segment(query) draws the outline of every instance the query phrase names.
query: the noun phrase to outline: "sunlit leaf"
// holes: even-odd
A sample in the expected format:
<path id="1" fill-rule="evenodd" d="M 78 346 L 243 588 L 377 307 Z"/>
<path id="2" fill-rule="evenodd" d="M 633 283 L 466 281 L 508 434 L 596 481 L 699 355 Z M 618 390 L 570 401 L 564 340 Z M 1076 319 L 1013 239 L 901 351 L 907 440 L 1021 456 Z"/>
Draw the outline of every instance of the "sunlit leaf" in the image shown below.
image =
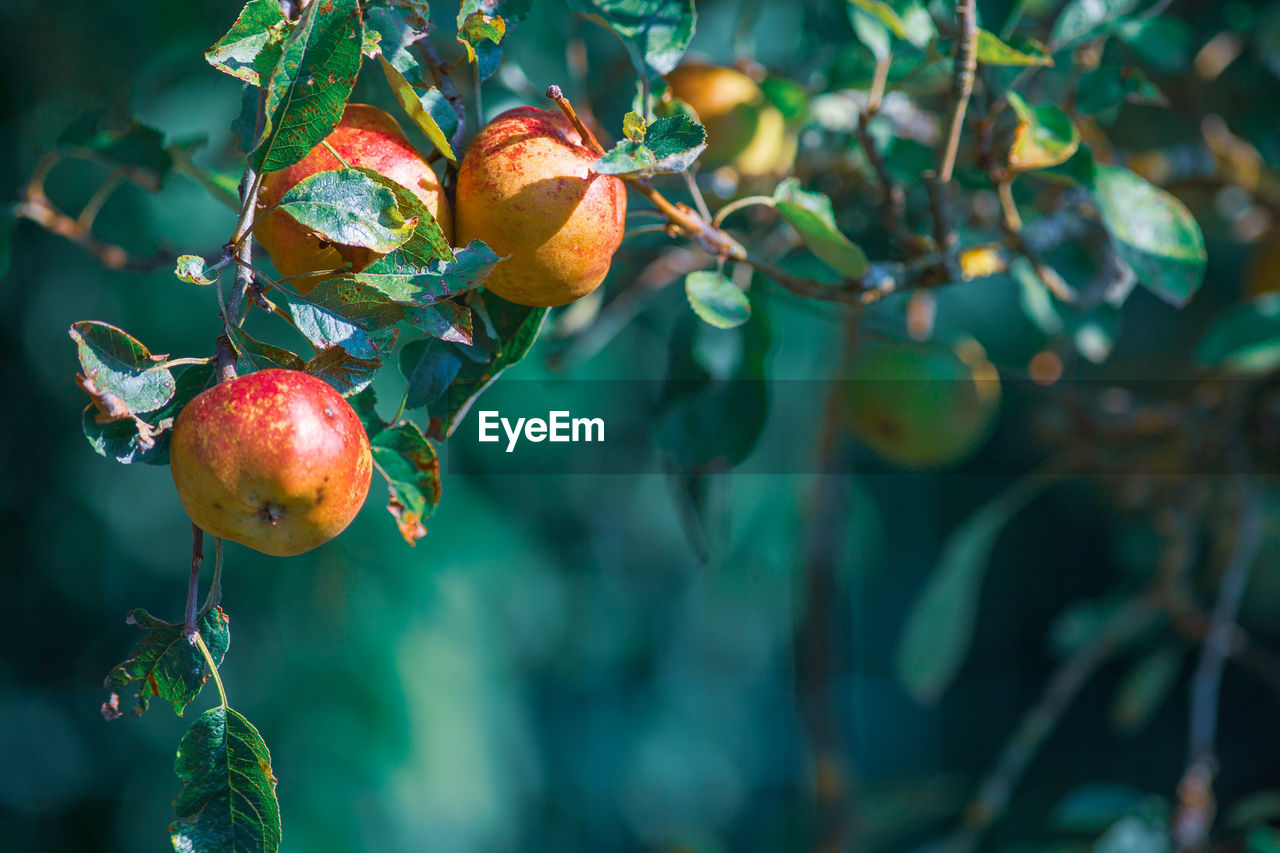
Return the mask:
<path id="1" fill-rule="evenodd" d="M 347 246 L 366 247 L 380 254 L 385 254 L 404 244 L 411 236 L 417 223 L 416 217 L 406 221 L 397 204 L 396 195 L 387 187 L 358 170 L 344 168 L 311 174 L 296 183 L 280 198 L 279 207 L 299 224 L 329 242 Z"/>
<path id="2" fill-rule="evenodd" d="M 832 203 L 825 194 L 801 190 L 798 179 L 788 178 L 778 185 L 774 194 L 775 204 L 779 213 L 798 233 L 806 246 L 833 269 L 846 277 L 857 277 L 866 273 L 867 259 L 861 248 L 854 244 L 837 229 Z"/>
<path id="3" fill-rule="evenodd" d="M 212 278 L 208 276 L 205 262 L 202 257 L 195 255 L 181 255 L 177 259 L 175 275 L 179 280 L 190 283 L 202 285 L 208 285 L 213 284 L 217 281 L 217 277 Z"/>
<path id="4" fill-rule="evenodd" d="M 1104 224 L 1112 236 L 1119 257 L 1132 268 L 1140 282 L 1159 297 L 1177 306 L 1182 306 L 1192 297 L 1202 282 L 1206 263 L 1205 243 L 1199 226 L 1184 203 L 1130 171 L 1116 166 L 1098 164 L 1096 168 L 1095 193 Z"/>
<path id="5" fill-rule="evenodd" d="M 228 32 L 205 52 L 205 59 L 215 68 L 255 86 L 261 86 L 263 81 L 269 78 L 280 58 L 288 25 L 277 0 L 249 0 Z"/>
<path id="6" fill-rule="evenodd" d="M 379 62 L 386 78 L 402 109 L 435 147 L 449 160 L 456 162 L 456 156 L 448 139 L 457 125 L 457 116 L 438 90 L 432 88 L 421 96 L 385 56 L 379 55 Z"/>
<path id="7" fill-rule="evenodd" d="M 284 41 L 281 58 L 268 82 L 265 109 L 266 120 L 262 138 L 250 156 L 249 162 L 257 172 L 278 171 L 303 159 L 311 149 L 331 132 L 341 118 L 360 66 L 363 37 L 363 23 L 357 0 L 326 0 L 308 4 L 294 29 Z"/>
<path id="8" fill-rule="evenodd" d="M 1055 52 L 1085 38 L 1103 36 L 1115 28 L 1123 16 L 1138 6 L 1139 0 L 1071 0 L 1058 16 L 1051 33 L 1050 44 Z"/>
<path id="9" fill-rule="evenodd" d="M 647 76 L 667 74 L 674 69 L 684 55 L 694 32 L 697 17 L 692 0 L 569 0 L 570 7 L 591 20 L 614 31 L 622 39 L 639 71 Z"/>
<path id="10" fill-rule="evenodd" d="M 995 66 L 1028 66 L 1032 65 L 1053 66 L 1052 58 L 1042 50 L 1034 47 L 1030 50 L 1018 50 L 985 29 L 979 29 L 977 44 L 977 59 L 980 64 Z"/>
<path id="11" fill-rule="evenodd" d="M 143 344 L 117 327 L 98 321 L 79 321 L 71 325 L 70 336 L 75 341 L 83 374 L 101 394 L 111 394 L 118 398 L 131 414 L 145 414 L 161 407 L 175 394 L 176 382 L 171 371 L 158 365 L 155 358 Z"/>
<path id="12" fill-rule="evenodd" d="M 1071 119 L 1063 110 L 1052 104 L 1041 104 L 1030 106 L 1014 92 L 1007 92 L 1006 97 L 1018 118 L 1018 125 L 1009 155 L 1009 167 L 1017 172 L 1051 167 L 1066 162 L 1075 154 L 1080 142 L 1079 133 Z"/>
<path id="13" fill-rule="evenodd" d="M 706 323 L 721 329 L 733 328 L 746 322 L 750 318 L 751 306 L 746 294 L 728 278 L 716 271 L 700 271 L 689 274 L 685 280 L 686 296 L 695 313 Z"/>

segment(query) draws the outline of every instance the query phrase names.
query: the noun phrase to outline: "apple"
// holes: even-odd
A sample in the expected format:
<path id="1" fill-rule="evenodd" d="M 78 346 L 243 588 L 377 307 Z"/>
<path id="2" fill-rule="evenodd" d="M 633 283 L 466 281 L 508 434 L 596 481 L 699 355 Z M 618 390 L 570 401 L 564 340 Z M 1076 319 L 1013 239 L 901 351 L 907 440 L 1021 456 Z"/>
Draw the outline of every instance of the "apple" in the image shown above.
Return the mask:
<path id="1" fill-rule="evenodd" d="M 504 258 L 485 281 L 485 287 L 504 299 L 527 306 L 556 306 L 569 303 L 595 290 L 604 279 L 623 236 L 626 205 L 625 185 L 619 178 L 590 171 L 598 156 L 585 146 L 580 135 L 562 114 L 531 107 L 519 107 L 502 113 L 486 125 L 470 143 L 459 170 L 456 197 L 457 217 L 456 228 L 459 244 L 480 238 Z"/>
<path id="2" fill-rule="evenodd" d="M 904 468 L 936 468 L 956 464 L 975 452 L 989 434 L 998 412 L 1001 393 L 998 373 L 977 342 L 969 338 L 953 346 L 937 342 L 920 343 L 894 342 L 871 346 L 857 354 L 846 371 L 843 398 L 845 421 L 851 433 L 881 457 Z"/>
<path id="3" fill-rule="evenodd" d="M 754 80 L 736 69 L 687 61 L 670 72 L 666 78 L 671 94 L 688 104 L 696 113 L 707 131 L 707 147 L 699 161 L 708 168 L 731 166 L 741 177 L 750 178 L 779 175 L 790 170 L 797 148 L 796 134 L 789 128 L 781 112 L 765 100 L 763 92 Z"/>
<path id="4" fill-rule="evenodd" d="M 202 392 L 183 408 L 173 428 L 170 456 L 171 471 L 181 502 L 194 523 L 206 532 L 278 557 L 299 554 L 321 545 L 345 529 L 361 508 L 370 486 L 372 463 L 370 444 L 358 415 L 340 394 L 322 380 L 297 370 L 268 369 L 224 382 Z"/>
<path id="5" fill-rule="evenodd" d="M 348 104 L 339 123 L 325 140 L 350 165 L 374 170 L 412 191 L 437 220 L 447 238 L 453 237 L 449 205 L 441 190 L 438 178 L 427 161 L 410 143 L 393 117 L 377 107 L 361 104 Z M 284 211 L 274 211 L 266 214 L 254 229 L 254 234 L 282 276 L 290 278 L 293 287 L 304 295 L 327 276 L 303 274 L 341 268 L 348 264 L 353 271 L 363 270 L 381 255 L 367 248 L 331 244 L 305 229 Z M 263 176 L 258 205 L 265 209 L 279 202 L 282 196 L 300 181 L 318 172 L 339 169 L 343 164 L 322 144 L 318 144 L 298 163 Z"/>

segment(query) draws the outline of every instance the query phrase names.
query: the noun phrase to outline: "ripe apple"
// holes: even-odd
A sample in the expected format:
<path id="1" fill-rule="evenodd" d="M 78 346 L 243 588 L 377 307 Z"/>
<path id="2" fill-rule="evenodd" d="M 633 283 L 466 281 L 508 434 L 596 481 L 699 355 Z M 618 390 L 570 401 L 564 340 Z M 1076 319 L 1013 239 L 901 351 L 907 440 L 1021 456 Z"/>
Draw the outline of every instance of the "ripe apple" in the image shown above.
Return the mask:
<path id="1" fill-rule="evenodd" d="M 179 414 L 173 430 L 170 455 L 171 471 L 181 501 L 194 523 L 206 532 L 276 556 L 295 555 L 313 549 L 343 531 L 361 508 L 370 486 L 372 463 L 370 444 L 358 416 L 342 396 L 324 381 L 299 371 L 268 369 L 218 384 L 195 397 Z"/>
<path id="2" fill-rule="evenodd" d="M 693 62 L 682 63 L 665 77 L 672 94 L 692 107 L 707 131 L 707 147 L 699 160 L 708 168 L 731 166 L 741 177 L 750 178 L 778 175 L 789 171 L 795 156 L 797 144 L 796 135 L 788 126 L 781 112 L 765 100 L 762 90 L 751 78 L 736 69 Z"/>
<path id="3" fill-rule="evenodd" d="M 506 300 L 529 306 L 559 306 L 592 292 L 604 279 L 623 236 L 626 204 L 625 185 L 618 177 L 593 173 L 590 168 L 596 158 L 569 121 L 559 113 L 530 107 L 519 107 L 502 113 L 486 125 L 471 142 L 459 170 L 456 197 L 458 242 L 481 239 L 505 259 L 494 268 L 484 286 Z"/>
<path id="4" fill-rule="evenodd" d="M 987 437 L 997 415 L 1001 393 L 998 373 L 978 343 L 970 339 L 953 346 L 936 342 L 924 343 L 893 342 L 871 347 L 859 353 L 845 373 L 844 409 L 849 430 L 880 457 L 906 468 L 933 468 L 956 464 L 974 452 Z"/>
<path id="5" fill-rule="evenodd" d="M 411 190 L 438 221 L 447 238 L 452 238 L 452 225 L 449 207 L 436 175 L 427 161 L 409 142 L 394 117 L 377 107 L 361 104 L 348 104 L 339 123 L 325 140 L 349 165 L 371 169 Z M 254 235 L 270 256 L 277 269 L 300 293 L 305 294 L 327 276 L 321 275 L 291 278 L 305 273 L 337 269 L 349 263 L 355 272 L 364 269 L 381 255 L 367 248 L 330 244 L 305 229 L 284 211 L 274 211 L 264 216 L 254 230 Z M 300 161 L 284 169 L 264 175 L 258 202 L 264 209 L 279 202 L 282 196 L 297 183 L 315 173 L 341 168 L 343 164 L 322 144 L 318 144 Z"/>

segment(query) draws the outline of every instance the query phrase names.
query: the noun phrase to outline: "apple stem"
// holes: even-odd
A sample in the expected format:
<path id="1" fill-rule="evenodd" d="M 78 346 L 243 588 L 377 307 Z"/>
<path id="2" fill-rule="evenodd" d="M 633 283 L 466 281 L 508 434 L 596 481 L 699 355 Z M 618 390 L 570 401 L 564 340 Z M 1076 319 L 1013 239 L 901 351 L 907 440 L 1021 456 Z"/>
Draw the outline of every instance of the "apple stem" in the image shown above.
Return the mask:
<path id="1" fill-rule="evenodd" d="M 199 579 L 203 558 L 203 543 L 204 535 L 202 529 L 192 522 L 192 554 L 184 629 L 184 633 L 188 640 L 194 642 L 194 637 L 198 635 L 198 601 Z"/>
<path id="2" fill-rule="evenodd" d="M 606 152 L 604 148 L 592 132 L 582 121 L 558 85 L 550 85 L 546 91 L 546 97 L 553 100 L 579 133 L 582 138 L 584 144 L 598 156 L 604 156 Z"/>

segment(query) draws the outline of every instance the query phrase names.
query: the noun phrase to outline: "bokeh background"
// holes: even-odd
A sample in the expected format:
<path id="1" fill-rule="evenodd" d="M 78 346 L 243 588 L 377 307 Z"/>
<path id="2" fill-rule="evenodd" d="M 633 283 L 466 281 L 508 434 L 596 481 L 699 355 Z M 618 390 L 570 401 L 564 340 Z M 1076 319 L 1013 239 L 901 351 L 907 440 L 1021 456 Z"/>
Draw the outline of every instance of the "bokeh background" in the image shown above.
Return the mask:
<path id="1" fill-rule="evenodd" d="M 405 546 L 375 492 L 361 516 L 340 539 L 306 556 L 279 561 L 228 544 L 224 599 L 233 637 L 223 674 L 232 703 L 256 723 L 272 750 L 289 852 L 431 851 L 804 850 L 822 836 L 822 786 L 837 785 L 850 850 L 908 850 L 948 831 L 1077 631 L 1088 631 L 1089 604 L 1152 573 L 1160 545 L 1153 517 L 1123 509 L 1105 479 L 1068 479 L 1033 502 L 1000 538 L 983 588 L 973 649 L 955 685 L 934 705 L 917 704 L 894 676 L 893 656 L 908 611 L 953 527 L 1046 452 L 1024 434 L 1036 394 L 1013 395 L 989 445 L 956 472 L 899 474 L 841 440 L 841 476 L 822 485 L 812 472 L 822 401 L 772 414 L 758 451 L 769 474 L 719 474 L 704 483 L 702 512 L 691 513 L 687 490 L 659 471 L 589 476 L 445 471 L 444 499 L 417 548 Z M 70 322 L 91 317 L 122 325 L 158 352 L 203 354 L 219 330 L 212 294 L 160 274 L 106 272 L 76 247 L 25 222 L 15 232 L 12 267 L 0 286 L 4 418 L 0 418 L 0 609 L 0 848 L 16 851 L 166 851 L 175 745 L 208 693 L 181 720 L 159 703 L 142 718 L 102 721 L 103 677 L 137 639 L 123 617 L 134 606 L 177 621 L 185 593 L 190 531 L 165 468 L 120 465 L 95 455 L 82 437 Z M 229 1 L 7 0 L 0 9 L 0 198 L 11 199 L 63 128 L 90 107 L 134 115 L 173 138 L 207 136 L 200 162 L 233 173 L 239 88 L 200 56 L 239 12 Z M 1186 761 L 1187 687 L 1195 650 L 1184 643 L 1166 697 L 1137 732 L 1116 727 L 1111 707 L 1136 655 L 1110 661 L 1066 713 L 986 844 L 989 850 L 1089 850 L 1095 835 L 1053 814 L 1073 792 L 1105 816 L 1169 806 Z M 1194 187 L 1186 193 L 1209 240 L 1209 277 L 1184 313 L 1139 292 L 1129 302 L 1109 375 L 1152 380 L 1191 375 L 1190 345 L 1218 309 L 1239 297 L 1254 248 L 1232 236 L 1228 200 Z M 1186 69 L 1152 74 L 1174 97 L 1173 109 L 1130 108 L 1114 131 L 1134 147 L 1193 139 L 1207 103 L 1248 116 L 1250 139 L 1276 162 L 1280 82 L 1252 51 L 1217 87 L 1181 85 Z M 572 35 L 587 40 L 592 99 L 605 126 L 616 126 L 632 95 L 628 66 L 616 44 L 551 0 L 538 0 L 506 55 L 534 87 L 570 79 L 564 48 Z M 142 250 L 162 246 L 214 255 L 232 220 L 196 183 L 175 174 L 157 196 L 127 186 L 112 196 L 97 225 L 103 238 Z M 1230 665 L 1223 685 L 1218 792 L 1223 809 L 1280 785 L 1280 696 Z M 760 2 L 755 55 L 767 66 L 804 84 L 862 60 L 840 2 Z M 939 320 L 968 328 L 1000 364 L 1024 365 L 1041 341 L 1017 309 L 1016 285 L 1003 277 L 941 294 Z M 669 287 L 598 353 L 557 375 L 608 381 L 661 378 L 684 294 Z M 841 330 L 833 312 L 775 293 L 769 374 L 798 381 L 826 379 Z M 1280 644 L 1280 554 L 1273 513 L 1242 617 L 1260 647 Z M 1272 3 L 1178 4 L 1190 57 L 1218 32 L 1245 32 L 1276 20 Z M 725 62 L 745 3 L 702 1 L 694 51 Z M 829 631 L 814 645 L 804 632 L 814 540 L 826 543 Z M 105 173 L 93 164 L 67 164 L 51 179 L 48 192 L 74 211 Z M 486 86 L 486 113 L 532 98 L 510 70 Z M 503 382 L 545 378 L 556 341 L 546 341 Z M 635 273 L 652 251 L 644 241 L 624 245 L 609 288 Z M 381 80 L 362 80 L 357 98 L 387 103 Z M 1163 850 L 1159 836 L 1130 835 L 1135 853 Z M 826 662 L 817 683 L 803 676 L 816 653 Z M 826 732 L 815 736 L 812 705 L 825 708 Z M 992 1 L 981 10 L 999 22 L 1010 4 Z"/>

